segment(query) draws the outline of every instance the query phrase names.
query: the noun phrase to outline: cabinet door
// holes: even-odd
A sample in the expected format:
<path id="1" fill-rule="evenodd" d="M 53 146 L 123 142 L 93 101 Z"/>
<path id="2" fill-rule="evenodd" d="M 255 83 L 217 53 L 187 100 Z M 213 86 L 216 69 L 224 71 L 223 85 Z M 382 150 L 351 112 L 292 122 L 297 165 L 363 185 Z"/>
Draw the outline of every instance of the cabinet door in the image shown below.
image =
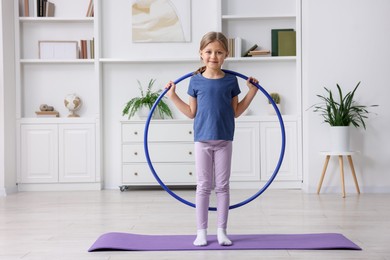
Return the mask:
<path id="1" fill-rule="evenodd" d="M 232 169 L 231 178 L 232 181 L 249 181 L 253 180 L 260 181 L 260 172 L 259 133 L 259 124 L 251 122 L 236 122 L 235 135 L 234 137 L 233 148 Z"/>
<path id="2" fill-rule="evenodd" d="M 82 124 L 78 125 L 59 125 L 59 182 L 91 182 L 95 181 L 96 158 L 95 157 L 95 126 L 92 124 Z"/>
<path id="3" fill-rule="evenodd" d="M 20 154 L 21 158 L 20 173 L 20 179 L 21 183 L 50 183 L 58 181 L 58 144 L 57 140 L 58 138 L 57 125 L 21 125 L 21 150 Z"/>
<path id="4" fill-rule="evenodd" d="M 262 155 L 261 172 L 261 180 L 268 181 L 272 175 L 279 160 L 282 140 L 280 126 L 278 122 L 267 122 L 265 123 L 261 123 L 261 128 L 260 132 L 261 138 L 261 151 Z M 286 141 L 284 159 L 275 180 L 299 180 L 297 156 L 298 150 L 297 143 L 297 131 L 296 122 L 285 122 Z"/>

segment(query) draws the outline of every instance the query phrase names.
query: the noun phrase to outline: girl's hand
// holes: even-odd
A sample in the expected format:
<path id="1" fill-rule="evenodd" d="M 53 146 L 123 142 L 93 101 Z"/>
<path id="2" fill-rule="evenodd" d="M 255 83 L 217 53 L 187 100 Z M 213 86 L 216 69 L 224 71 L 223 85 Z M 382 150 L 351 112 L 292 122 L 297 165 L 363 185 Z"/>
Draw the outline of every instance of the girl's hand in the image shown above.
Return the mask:
<path id="1" fill-rule="evenodd" d="M 249 77 L 246 83 L 249 89 L 254 89 L 258 90 L 258 88 L 253 84 L 258 84 L 259 81 L 255 78 L 253 77 Z"/>
<path id="2" fill-rule="evenodd" d="M 175 94 L 176 86 L 173 81 L 169 81 L 165 86 L 165 89 L 169 89 L 170 90 L 166 93 L 169 98 L 170 96 L 170 98 Z"/>

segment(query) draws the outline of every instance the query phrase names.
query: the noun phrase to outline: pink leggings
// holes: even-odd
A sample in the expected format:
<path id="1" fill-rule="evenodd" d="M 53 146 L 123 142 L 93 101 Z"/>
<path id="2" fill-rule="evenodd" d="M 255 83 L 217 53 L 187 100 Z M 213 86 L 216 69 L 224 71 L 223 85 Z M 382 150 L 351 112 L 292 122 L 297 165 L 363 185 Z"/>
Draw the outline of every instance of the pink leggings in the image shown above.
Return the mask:
<path id="1" fill-rule="evenodd" d="M 217 141 L 195 142 L 195 155 L 197 179 L 196 200 L 197 229 L 207 229 L 208 225 L 208 211 L 211 191 L 214 187 L 215 183 L 215 190 L 217 198 L 217 202 L 218 228 L 227 228 L 227 224 L 230 199 L 230 193 L 229 181 L 231 169 L 232 147 L 232 141 L 216 140 Z"/>

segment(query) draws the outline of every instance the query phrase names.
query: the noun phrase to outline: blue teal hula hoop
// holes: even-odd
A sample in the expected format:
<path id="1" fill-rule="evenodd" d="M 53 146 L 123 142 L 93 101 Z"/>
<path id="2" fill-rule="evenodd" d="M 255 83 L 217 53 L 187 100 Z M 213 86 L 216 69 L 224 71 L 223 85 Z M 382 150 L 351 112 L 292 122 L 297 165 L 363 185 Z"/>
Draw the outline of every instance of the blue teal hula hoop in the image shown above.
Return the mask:
<path id="1" fill-rule="evenodd" d="M 236 204 L 229 206 L 229 209 L 234 209 L 242 206 L 252 201 L 261 195 L 270 185 L 273 181 L 277 175 L 281 166 L 284 157 L 286 140 L 284 123 L 280 112 L 277 106 L 268 92 L 258 84 L 254 83 L 255 86 L 266 96 L 273 107 L 279 120 L 281 132 L 282 140 L 280 154 L 278 162 L 272 175 L 263 187 L 256 193 L 252 196 L 245 200 Z M 179 201 L 185 204 L 194 208 L 196 207 L 196 205 L 182 198 L 175 193 L 167 187 L 164 183 L 159 177 L 154 168 L 150 158 L 148 146 L 148 135 L 150 122 L 152 118 L 154 111 L 161 100 L 169 89 L 165 89 L 160 95 L 152 107 L 150 111 L 147 119 L 145 124 L 144 135 L 144 149 L 147 162 L 152 173 L 154 177 L 162 188 L 167 192 L 173 197 Z M 248 77 L 239 73 L 233 71 L 227 70 L 223 70 L 224 72 L 240 77 L 246 81 Z M 176 84 L 189 77 L 193 75 L 193 71 L 181 77 L 173 82 Z M 218 209 L 215 207 L 209 207 L 209 211 L 215 211 Z"/>

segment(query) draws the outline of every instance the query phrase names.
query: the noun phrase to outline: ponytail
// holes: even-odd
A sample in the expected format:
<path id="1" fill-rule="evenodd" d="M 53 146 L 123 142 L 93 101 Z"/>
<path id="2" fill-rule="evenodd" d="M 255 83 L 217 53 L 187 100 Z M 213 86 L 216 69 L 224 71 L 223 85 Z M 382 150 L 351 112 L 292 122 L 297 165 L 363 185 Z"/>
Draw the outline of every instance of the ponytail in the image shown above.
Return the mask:
<path id="1" fill-rule="evenodd" d="M 206 66 L 202 66 L 204 67 L 201 67 L 193 73 L 193 75 L 200 74 L 201 74 L 206 70 Z"/>

